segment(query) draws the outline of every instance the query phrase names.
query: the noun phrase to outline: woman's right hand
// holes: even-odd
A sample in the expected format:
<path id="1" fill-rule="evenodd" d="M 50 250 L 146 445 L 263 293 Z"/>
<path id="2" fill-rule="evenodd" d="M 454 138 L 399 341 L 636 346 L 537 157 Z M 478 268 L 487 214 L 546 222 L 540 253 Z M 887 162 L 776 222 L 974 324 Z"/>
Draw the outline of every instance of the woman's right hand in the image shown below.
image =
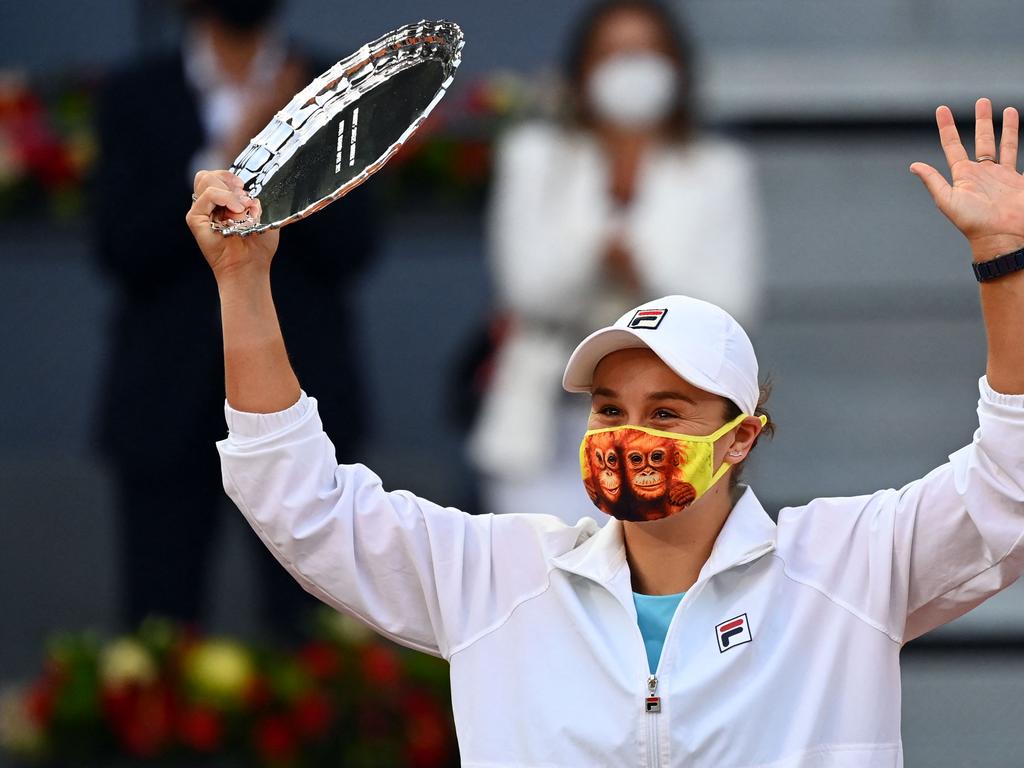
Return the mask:
<path id="1" fill-rule="evenodd" d="M 219 283 L 223 278 L 239 273 L 269 273 L 271 261 L 278 246 L 280 233 L 275 229 L 254 235 L 240 236 L 225 236 L 211 227 L 212 222 L 224 219 L 244 217 L 247 213 L 258 219 L 261 212 L 259 201 L 248 196 L 240 179 L 228 171 L 199 171 L 195 177 L 194 192 L 196 198 L 186 216 L 186 222 Z"/>

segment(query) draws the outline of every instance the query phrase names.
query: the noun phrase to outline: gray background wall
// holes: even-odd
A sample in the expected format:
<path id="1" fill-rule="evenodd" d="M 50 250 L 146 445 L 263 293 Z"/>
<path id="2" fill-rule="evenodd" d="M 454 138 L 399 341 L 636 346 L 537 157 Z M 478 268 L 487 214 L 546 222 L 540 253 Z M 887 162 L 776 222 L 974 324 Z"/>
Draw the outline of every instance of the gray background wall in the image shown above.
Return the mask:
<path id="1" fill-rule="evenodd" d="M 1024 11 L 1010 2 L 768 2 L 753 0 L 701 0 L 686 5 L 704 52 L 707 112 L 719 123 L 735 127 L 756 157 L 766 215 L 768 316 L 755 336 L 763 368 L 774 375 L 778 438 L 760 448 L 749 478 L 768 507 L 903 484 L 929 470 L 971 437 L 985 342 L 963 243 L 905 169 L 911 160 L 941 161 L 926 118 L 938 98 L 964 107 L 978 94 L 1016 100 L 1016 41 Z M 8 222 L 0 228 L 0 681 L 32 674 L 43 637 L 55 628 L 113 624 L 112 516 L 107 475 L 90 448 L 91 413 L 105 348 L 104 322 L 110 296 L 90 264 L 89 232 L 77 223 Z M 479 222 L 469 216 L 427 220 L 404 216 L 389 219 L 383 247 L 355 298 L 360 306 L 394 305 L 392 318 L 361 330 L 362 349 L 371 379 L 374 436 L 366 448 L 367 461 L 386 477 L 445 503 L 465 497 L 461 445 L 443 419 L 444 376 L 460 344 L 490 306 Z M 937 636 L 950 641 L 1006 642 L 1011 650 L 905 654 L 905 735 L 908 766 L 1020 766 L 1024 669 L 1017 648 L 1024 637 L 1024 601 L 1015 587 Z M 447 16 L 464 23 L 469 41 L 462 80 L 499 67 L 531 72 L 551 67 L 570 19 L 584 3 L 393 2 L 361 5 L 316 0 L 292 0 L 287 24 L 302 37 L 339 54 L 399 23 L 426 16 Z M 162 41 L 168 17 L 156 1 L 92 3 L 51 0 L 3 7 L 0 67 L 54 72 L 72 66 L 97 68 Z M 253 591 L 241 544 L 249 533 L 236 515 L 227 514 L 212 621 L 214 629 L 251 631 Z M 433 227 L 431 254 L 412 244 L 424 225 Z M 851 117 L 860 121 L 851 128 L 834 122 Z"/>

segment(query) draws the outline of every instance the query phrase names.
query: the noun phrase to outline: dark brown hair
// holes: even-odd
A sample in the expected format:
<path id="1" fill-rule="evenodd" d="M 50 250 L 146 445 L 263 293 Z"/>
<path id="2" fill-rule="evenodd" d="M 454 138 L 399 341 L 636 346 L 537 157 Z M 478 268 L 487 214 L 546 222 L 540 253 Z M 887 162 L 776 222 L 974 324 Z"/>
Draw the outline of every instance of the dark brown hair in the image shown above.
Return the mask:
<path id="1" fill-rule="evenodd" d="M 577 22 L 569 41 L 565 63 L 565 75 L 569 90 L 569 122 L 579 127 L 589 128 L 594 124 L 594 119 L 583 97 L 585 91 L 584 72 L 587 56 L 594 36 L 599 26 L 614 14 L 624 11 L 633 11 L 647 15 L 657 26 L 665 38 L 670 55 L 676 63 L 679 75 L 679 88 L 675 105 L 668 119 L 669 136 L 681 141 L 692 137 L 696 120 L 694 101 L 694 54 L 689 35 L 675 14 L 661 0 L 600 0 L 588 8 Z"/>
<path id="2" fill-rule="evenodd" d="M 762 437 L 773 438 L 775 433 L 776 426 L 765 407 L 765 405 L 771 394 L 773 386 L 771 379 L 768 378 L 760 384 L 758 401 L 752 415 L 756 417 L 764 416 L 768 419 L 760 433 L 754 440 L 746 458 L 740 463 L 734 466 L 730 473 L 729 487 L 737 486 L 744 467 L 752 452 Z M 743 413 L 742 409 L 731 400 L 725 399 L 725 418 L 727 423 L 737 418 Z"/>

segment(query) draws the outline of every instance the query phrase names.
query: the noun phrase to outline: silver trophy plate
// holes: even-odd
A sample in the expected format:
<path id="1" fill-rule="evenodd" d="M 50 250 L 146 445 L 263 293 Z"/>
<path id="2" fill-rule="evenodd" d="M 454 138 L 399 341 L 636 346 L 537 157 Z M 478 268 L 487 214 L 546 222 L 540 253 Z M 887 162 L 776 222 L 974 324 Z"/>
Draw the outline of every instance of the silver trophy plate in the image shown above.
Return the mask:
<path id="1" fill-rule="evenodd" d="M 246 235 L 284 226 L 307 216 L 346 194 L 382 167 L 423 122 L 448 89 L 460 63 L 464 39 L 459 25 L 448 21 L 422 21 L 394 31 L 366 45 L 313 80 L 288 103 L 235 159 L 229 171 L 241 178 L 248 194 L 259 202 L 259 218 L 214 222 L 214 228 L 226 235 Z"/>

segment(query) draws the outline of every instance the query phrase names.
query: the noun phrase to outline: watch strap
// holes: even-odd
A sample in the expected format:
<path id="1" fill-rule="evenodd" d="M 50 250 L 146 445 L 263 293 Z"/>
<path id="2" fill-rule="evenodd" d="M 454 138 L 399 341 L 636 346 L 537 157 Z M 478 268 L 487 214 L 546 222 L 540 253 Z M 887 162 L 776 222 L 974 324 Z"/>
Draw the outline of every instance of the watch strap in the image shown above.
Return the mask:
<path id="1" fill-rule="evenodd" d="M 1024 270 L 1024 248 L 987 261 L 973 264 L 974 275 L 979 282 L 986 282 L 1020 270 Z"/>

